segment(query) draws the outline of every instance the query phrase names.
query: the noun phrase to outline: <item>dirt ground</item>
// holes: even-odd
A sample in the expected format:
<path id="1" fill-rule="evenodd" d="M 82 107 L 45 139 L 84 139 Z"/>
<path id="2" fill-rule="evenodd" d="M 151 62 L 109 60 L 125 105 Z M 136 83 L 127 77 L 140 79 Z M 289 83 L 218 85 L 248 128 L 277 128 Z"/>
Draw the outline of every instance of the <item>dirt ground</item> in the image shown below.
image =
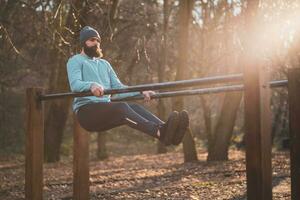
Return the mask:
<path id="1" fill-rule="evenodd" d="M 198 151 L 199 162 L 183 163 L 183 157 L 182 153 L 170 153 L 158 155 L 144 155 L 112 157 L 104 161 L 90 161 L 90 199 L 190 199 L 194 200 L 199 199 L 215 199 L 213 200 L 224 199 L 233 200 L 246 199 L 246 185 L 245 156 L 242 151 L 230 151 L 230 160 L 225 162 L 206 162 L 206 151 Z M 72 160 L 69 159 L 55 164 L 44 164 L 44 199 L 72 199 Z M 24 199 L 24 163 L 23 159 L 14 159 L 13 161 L 5 160 L 0 160 L 0 199 L 5 200 Z M 290 190 L 289 157 L 288 152 L 277 152 L 273 154 L 273 199 L 290 199 Z"/>

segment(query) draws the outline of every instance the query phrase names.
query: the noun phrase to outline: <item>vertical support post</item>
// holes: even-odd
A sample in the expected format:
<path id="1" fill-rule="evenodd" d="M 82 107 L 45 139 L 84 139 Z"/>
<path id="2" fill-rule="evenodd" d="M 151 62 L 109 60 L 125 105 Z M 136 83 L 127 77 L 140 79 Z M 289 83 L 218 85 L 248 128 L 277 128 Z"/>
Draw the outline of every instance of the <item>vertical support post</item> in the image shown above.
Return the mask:
<path id="1" fill-rule="evenodd" d="M 75 113 L 74 115 L 74 135 L 73 154 L 74 152 L 73 176 L 74 180 L 73 181 L 73 198 L 76 200 L 85 200 L 89 199 L 89 133 L 81 127 L 77 119 L 77 117 Z"/>
<path id="2" fill-rule="evenodd" d="M 41 95 L 44 89 L 38 88 L 28 88 L 26 91 L 26 135 L 25 158 L 25 198 L 28 200 L 41 200 L 43 197 L 43 173 L 44 139 L 44 130 L 43 107 L 43 103 L 39 99 L 39 95 Z"/>
<path id="3" fill-rule="evenodd" d="M 244 72 L 245 94 L 244 98 L 245 102 L 245 122 L 246 134 L 245 138 L 246 142 L 246 156 L 247 190 L 247 200 L 272 200 L 272 174 L 271 151 L 271 131 L 270 94 L 268 68 L 256 65 L 250 65 L 245 66 Z"/>
<path id="4" fill-rule="evenodd" d="M 294 200 L 300 199 L 300 122 L 299 124 L 300 116 L 300 68 L 294 68 L 288 70 L 288 85 L 289 107 L 289 116 L 290 148 L 291 180 L 291 199 Z"/>

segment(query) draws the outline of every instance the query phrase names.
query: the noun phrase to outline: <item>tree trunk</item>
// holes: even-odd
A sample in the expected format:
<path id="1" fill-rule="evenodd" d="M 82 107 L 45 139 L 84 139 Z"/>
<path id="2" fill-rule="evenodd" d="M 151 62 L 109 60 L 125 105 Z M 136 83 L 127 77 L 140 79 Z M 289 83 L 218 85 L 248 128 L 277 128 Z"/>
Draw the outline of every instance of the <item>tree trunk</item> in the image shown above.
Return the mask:
<path id="1" fill-rule="evenodd" d="M 182 0 L 179 4 L 179 14 L 178 18 L 179 22 L 179 30 L 178 41 L 179 45 L 178 62 L 176 76 L 176 80 L 181 80 L 187 78 L 187 70 L 188 52 L 187 43 L 188 45 L 189 31 L 189 25 L 192 11 L 194 3 L 194 0 Z M 184 137 L 183 141 L 183 145 L 184 161 L 187 162 L 194 161 L 198 160 L 197 155 L 195 144 L 192 134 L 189 128 Z M 184 102 L 182 97 L 178 97 L 173 99 L 173 109 L 178 111 L 182 110 L 184 106 Z"/>
<path id="2" fill-rule="evenodd" d="M 228 151 L 233 131 L 235 123 L 237 112 L 238 111 L 242 96 L 242 92 L 233 92 L 229 94 L 226 94 L 223 104 L 220 117 L 219 117 L 214 133 L 214 137 L 213 141 L 211 145 L 208 149 L 209 150 L 207 159 L 211 161 L 212 160 L 228 160 Z"/>
<path id="3" fill-rule="evenodd" d="M 213 145 L 214 137 L 212 129 L 211 111 L 211 110 L 208 103 L 207 102 L 206 98 L 204 96 L 200 96 L 200 99 L 203 110 L 203 115 L 205 127 L 205 131 L 207 136 L 208 146 L 208 152 L 212 150 L 209 149 L 213 147 Z"/>
<path id="4" fill-rule="evenodd" d="M 191 162 L 196 161 L 198 160 L 197 156 L 197 152 L 195 146 L 195 144 L 191 129 L 189 128 L 188 128 L 186 133 L 183 139 L 183 142 L 184 162 Z"/>
<path id="5" fill-rule="evenodd" d="M 273 110 L 273 119 L 271 132 L 272 140 L 272 144 L 274 143 L 274 139 L 277 133 L 281 132 L 282 128 L 282 118 L 284 111 L 284 95 L 279 93 L 279 100 L 276 110 Z M 276 109 L 276 106 L 274 106 L 275 107 Z"/>
<path id="6" fill-rule="evenodd" d="M 97 136 L 97 158 L 100 160 L 104 160 L 108 158 L 108 155 L 106 145 L 106 132 L 99 132 Z"/>
<path id="7" fill-rule="evenodd" d="M 164 103 L 162 99 L 159 99 L 158 106 L 158 117 L 161 119 L 165 119 L 165 117 L 166 111 Z M 159 141 L 157 143 L 157 153 L 159 154 L 166 153 L 167 151 L 167 149 L 165 145 Z"/>

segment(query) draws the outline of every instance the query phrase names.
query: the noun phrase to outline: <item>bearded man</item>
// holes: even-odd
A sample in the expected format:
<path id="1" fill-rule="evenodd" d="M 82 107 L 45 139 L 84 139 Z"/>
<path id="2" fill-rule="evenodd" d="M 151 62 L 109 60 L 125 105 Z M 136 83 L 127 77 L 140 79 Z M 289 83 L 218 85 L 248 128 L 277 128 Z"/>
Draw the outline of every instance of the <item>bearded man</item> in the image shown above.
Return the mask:
<path id="1" fill-rule="evenodd" d="M 73 56 L 68 60 L 67 67 L 68 78 L 70 86 L 72 92 L 80 92 L 91 91 L 94 96 L 82 97 L 75 98 L 73 102 L 73 109 L 81 126 L 88 131 L 94 132 L 105 131 L 123 125 L 127 125 L 151 136 L 157 139 L 167 146 L 180 144 L 189 124 L 189 117 L 186 111 L 177 112 L 173 111 L 169 116 L 167 122 L 161 120 L 142 106 L 136 103 L 115 102 L 111 102 L 110 95 L 104 95 L 104 89 L 117 89 L 126 87 L 119 79 L 114 70 L 108 61 L 102 58 L 102 51 L 100 47 L 101 42 L 101 38 L 98 32 L 93 28 L 89 26 L 85 26 L 80 32 L 80 43 L 82 47 L 81 52 Z M 141 92 L 135 92 L 118 94 L 119 97 L 125 97 L 143 94 L 145 101 L 151 100 L 151 95 L 155 93 L 152 91 L 143 91 Z"/>

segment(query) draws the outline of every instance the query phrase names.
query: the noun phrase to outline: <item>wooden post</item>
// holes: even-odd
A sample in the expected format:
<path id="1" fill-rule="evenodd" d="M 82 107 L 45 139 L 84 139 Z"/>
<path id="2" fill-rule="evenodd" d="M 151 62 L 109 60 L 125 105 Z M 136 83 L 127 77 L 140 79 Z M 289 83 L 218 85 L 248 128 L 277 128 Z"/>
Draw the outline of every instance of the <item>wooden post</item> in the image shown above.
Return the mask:
<path id="1" fill-rule="evenodd" d="M 43 108 L 43 103 L 38 99 L 39 95 L 43 93 L 43 89 L 39 88 L 30 88 L 26 90 L 26 129 L 25 164 L 25 198 L 28 200 L 41 200 L 43 197 L 43 170 L 44 142 L 44 131 Z"/>
<path id="2" fill-rule="evenodd" d="M 300 68 L 294 68 L 288 70 L 288 84 L 289 106 L 289 111 L 290 145 L 290 149 L 291 179 L 291 199 L 296 200 L 300 199 L 300 122 L 299 124 L 300 116 Z"/>
<path id="3" fill-rule="evenodd" d="M 268 70 L 269 69 L 249 64 L 251 65 L 245 66 L 244 72 L 245 94 L 244 98 L 245 104 L 245 118 L 246 138 L 245 136 L 246 144 L 246 156 L 247 190 L 247 200 L 272 200 L 272 174 L 271 151 L 271 133 L 270 129 L 271 125 L 270 100 L 270 90 L 268 80 Z"/>
<path id="4" fill-rule="evenodd" d="M 73 148 L 74 152 L 73 179 L 74 177 L 73 184 L 73 196 L 75 200 L 85 200 L 89 199 L 89 133 L 81 127 L 77 119 L 77 117 L 74 113 L 74 141 Z"/>

